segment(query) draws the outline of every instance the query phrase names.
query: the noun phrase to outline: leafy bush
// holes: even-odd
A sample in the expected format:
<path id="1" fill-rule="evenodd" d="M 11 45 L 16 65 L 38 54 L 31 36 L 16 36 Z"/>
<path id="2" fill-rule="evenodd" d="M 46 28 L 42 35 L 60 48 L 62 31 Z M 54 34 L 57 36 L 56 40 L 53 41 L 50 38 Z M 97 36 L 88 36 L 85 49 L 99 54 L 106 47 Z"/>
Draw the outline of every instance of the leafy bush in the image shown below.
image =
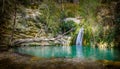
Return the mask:
<path id="1" fill-rule="evenodd" d="M 60 17 L 60 12 L 59 5 L 58 7 L 54 1 L 50 1 L 46 2 L 47 1 L 43 2 L 40 6 L 39 9 L 42 15 L 40 17 L 40 21 L 43 25 L 47 25 L 46 26 L 45 30 L 46 28 L 46 32 L 53 33 L 55 36 L 59 31 Z"/>
<path id="2" fill-rule="evenodd" d="M 99 46 L 103 46 L 107 47 L 106 46 L 108 47 L 113 46 L 114 42 L 115 30 L 115 26 L 113 24 L 113 20 L 112 22 L 111 15 L 106 13 L 105 12 L 105 11 L 109 11 L 110 13 L 114 13 L 110 11 L 110 7 L 111 8 L 108 4 L 108 7 L 106 4 L 106 6 L 101 3 L 100 0 L 93 0 L 95 1 L 91 0 L 80 0 L 80 7 L 79 12 L 80 10 L 80 15 L 83 17 L 84 21 L 82 21 L 83 26 L 85 30 L 84 31 L 84 37 L 83 44 L 86 45 L 97 46 L 95 45 Z M 109 17 L 109 18 L 107 17 L 108 15 Z"/>
<path id="3" fill-rule="evenodd" d="M 62 22 L 60 27 L 63 34 L 64 33 L 72 29 L 76 29 L 77 28 L 77 24 L 76 23 L 72 21 L 69 21 L 65 22 L 64 20 L 63 24 Z M 70 34 L 69 32 L 68 34 Z"/>

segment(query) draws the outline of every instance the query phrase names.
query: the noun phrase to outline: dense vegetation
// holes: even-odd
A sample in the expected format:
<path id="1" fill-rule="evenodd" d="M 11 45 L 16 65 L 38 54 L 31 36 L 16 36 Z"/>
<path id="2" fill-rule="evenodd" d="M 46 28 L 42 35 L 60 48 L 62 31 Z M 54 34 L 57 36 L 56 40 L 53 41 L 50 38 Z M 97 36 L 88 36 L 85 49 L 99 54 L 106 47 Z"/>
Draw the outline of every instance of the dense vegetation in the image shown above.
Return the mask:
<path id="1" fill-rule="evenodd" d="M 74 28 L 74 30 L 64 35 L 66 36 L 70 36 L 72 37 L 71 42 L 72 45 L 75 44 L 75 40 L 79 30 L 83 26 L 85 30 L 84 34 L 83 45 L 88 46 L 93 46 L 112 47 L 118 47 L 120 44 L 120 20 L 119 14 L 120 15 L 119 11 L 120 9 L 119 0 L 75 0 L 1 0 L 0 3 L 0 27 L 0 45 L 10 45 L 12 41 L 16 40 L 14 39 L 29 38 L 35 38 L 46 37 L 44 38 L 52 37 L 56 37 L 65 33 L 73 28 Z M 73 18 L 77 17 L 81 17 L 81 23 L 79 24 L 77 24 L 72 21 L 65 22 L 64 19 L 69 17 L 73 17 Z"/>

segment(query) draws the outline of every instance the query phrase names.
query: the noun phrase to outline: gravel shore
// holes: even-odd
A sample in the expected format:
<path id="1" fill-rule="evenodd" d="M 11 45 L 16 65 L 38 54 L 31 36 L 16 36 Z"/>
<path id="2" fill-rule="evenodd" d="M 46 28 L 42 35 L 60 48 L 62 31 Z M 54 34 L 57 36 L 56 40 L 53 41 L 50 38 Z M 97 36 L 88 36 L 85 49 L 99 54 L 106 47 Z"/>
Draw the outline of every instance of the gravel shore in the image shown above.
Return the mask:
<path id="1" fill-rule="evenodd" d="M 0 52 L 0 69 L 120 69 L 120 62 L 104 61 L 99 61 L 101 60 L 97 61 L 91 60 L 86 60 L 75 58 L 74 59 L 68 58 L 48 58 L 50 59 L 40 58 L 32 56 L 19 54 L 14 52 L 7 51 L 5 52 Z"/>

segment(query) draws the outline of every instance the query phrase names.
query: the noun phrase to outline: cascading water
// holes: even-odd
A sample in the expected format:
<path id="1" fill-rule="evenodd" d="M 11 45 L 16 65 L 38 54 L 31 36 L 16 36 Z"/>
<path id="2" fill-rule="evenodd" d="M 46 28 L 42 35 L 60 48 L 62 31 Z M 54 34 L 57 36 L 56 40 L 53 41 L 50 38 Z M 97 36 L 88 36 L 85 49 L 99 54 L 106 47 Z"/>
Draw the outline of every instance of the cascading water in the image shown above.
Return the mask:
<path id="1" fill-rule="evenodd" d="M 82 46 L 82 42 L 84 30 L 84 28 L 80 28 L 76 41 L 76 46 Z"/>

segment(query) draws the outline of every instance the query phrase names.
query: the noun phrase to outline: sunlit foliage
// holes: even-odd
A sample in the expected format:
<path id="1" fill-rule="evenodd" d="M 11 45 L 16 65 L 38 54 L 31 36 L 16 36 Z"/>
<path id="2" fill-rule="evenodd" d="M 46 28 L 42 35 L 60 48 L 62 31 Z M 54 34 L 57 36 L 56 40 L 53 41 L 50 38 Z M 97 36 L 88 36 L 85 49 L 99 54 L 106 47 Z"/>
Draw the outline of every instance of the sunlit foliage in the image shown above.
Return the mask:
<path id="1" fill-rule="evenodd" d="M 115 44 L 114 45 L 115 40 L 114 42 L 115 38 L 115 26 L 114 22 L 112 18 L 114 11 L 110 11 L 113 9 L 111 6 L 108 5 L 113 5 L 111 1 L 105 1 L 105 2 L 102 0 L 80 0 L 80 14 L 83 18 L 83 20 L 82 22 L 84 29 L 85 27 L 84 40 L 83 44 L 85 45 L 96 46 L 113 47 Z"/>

